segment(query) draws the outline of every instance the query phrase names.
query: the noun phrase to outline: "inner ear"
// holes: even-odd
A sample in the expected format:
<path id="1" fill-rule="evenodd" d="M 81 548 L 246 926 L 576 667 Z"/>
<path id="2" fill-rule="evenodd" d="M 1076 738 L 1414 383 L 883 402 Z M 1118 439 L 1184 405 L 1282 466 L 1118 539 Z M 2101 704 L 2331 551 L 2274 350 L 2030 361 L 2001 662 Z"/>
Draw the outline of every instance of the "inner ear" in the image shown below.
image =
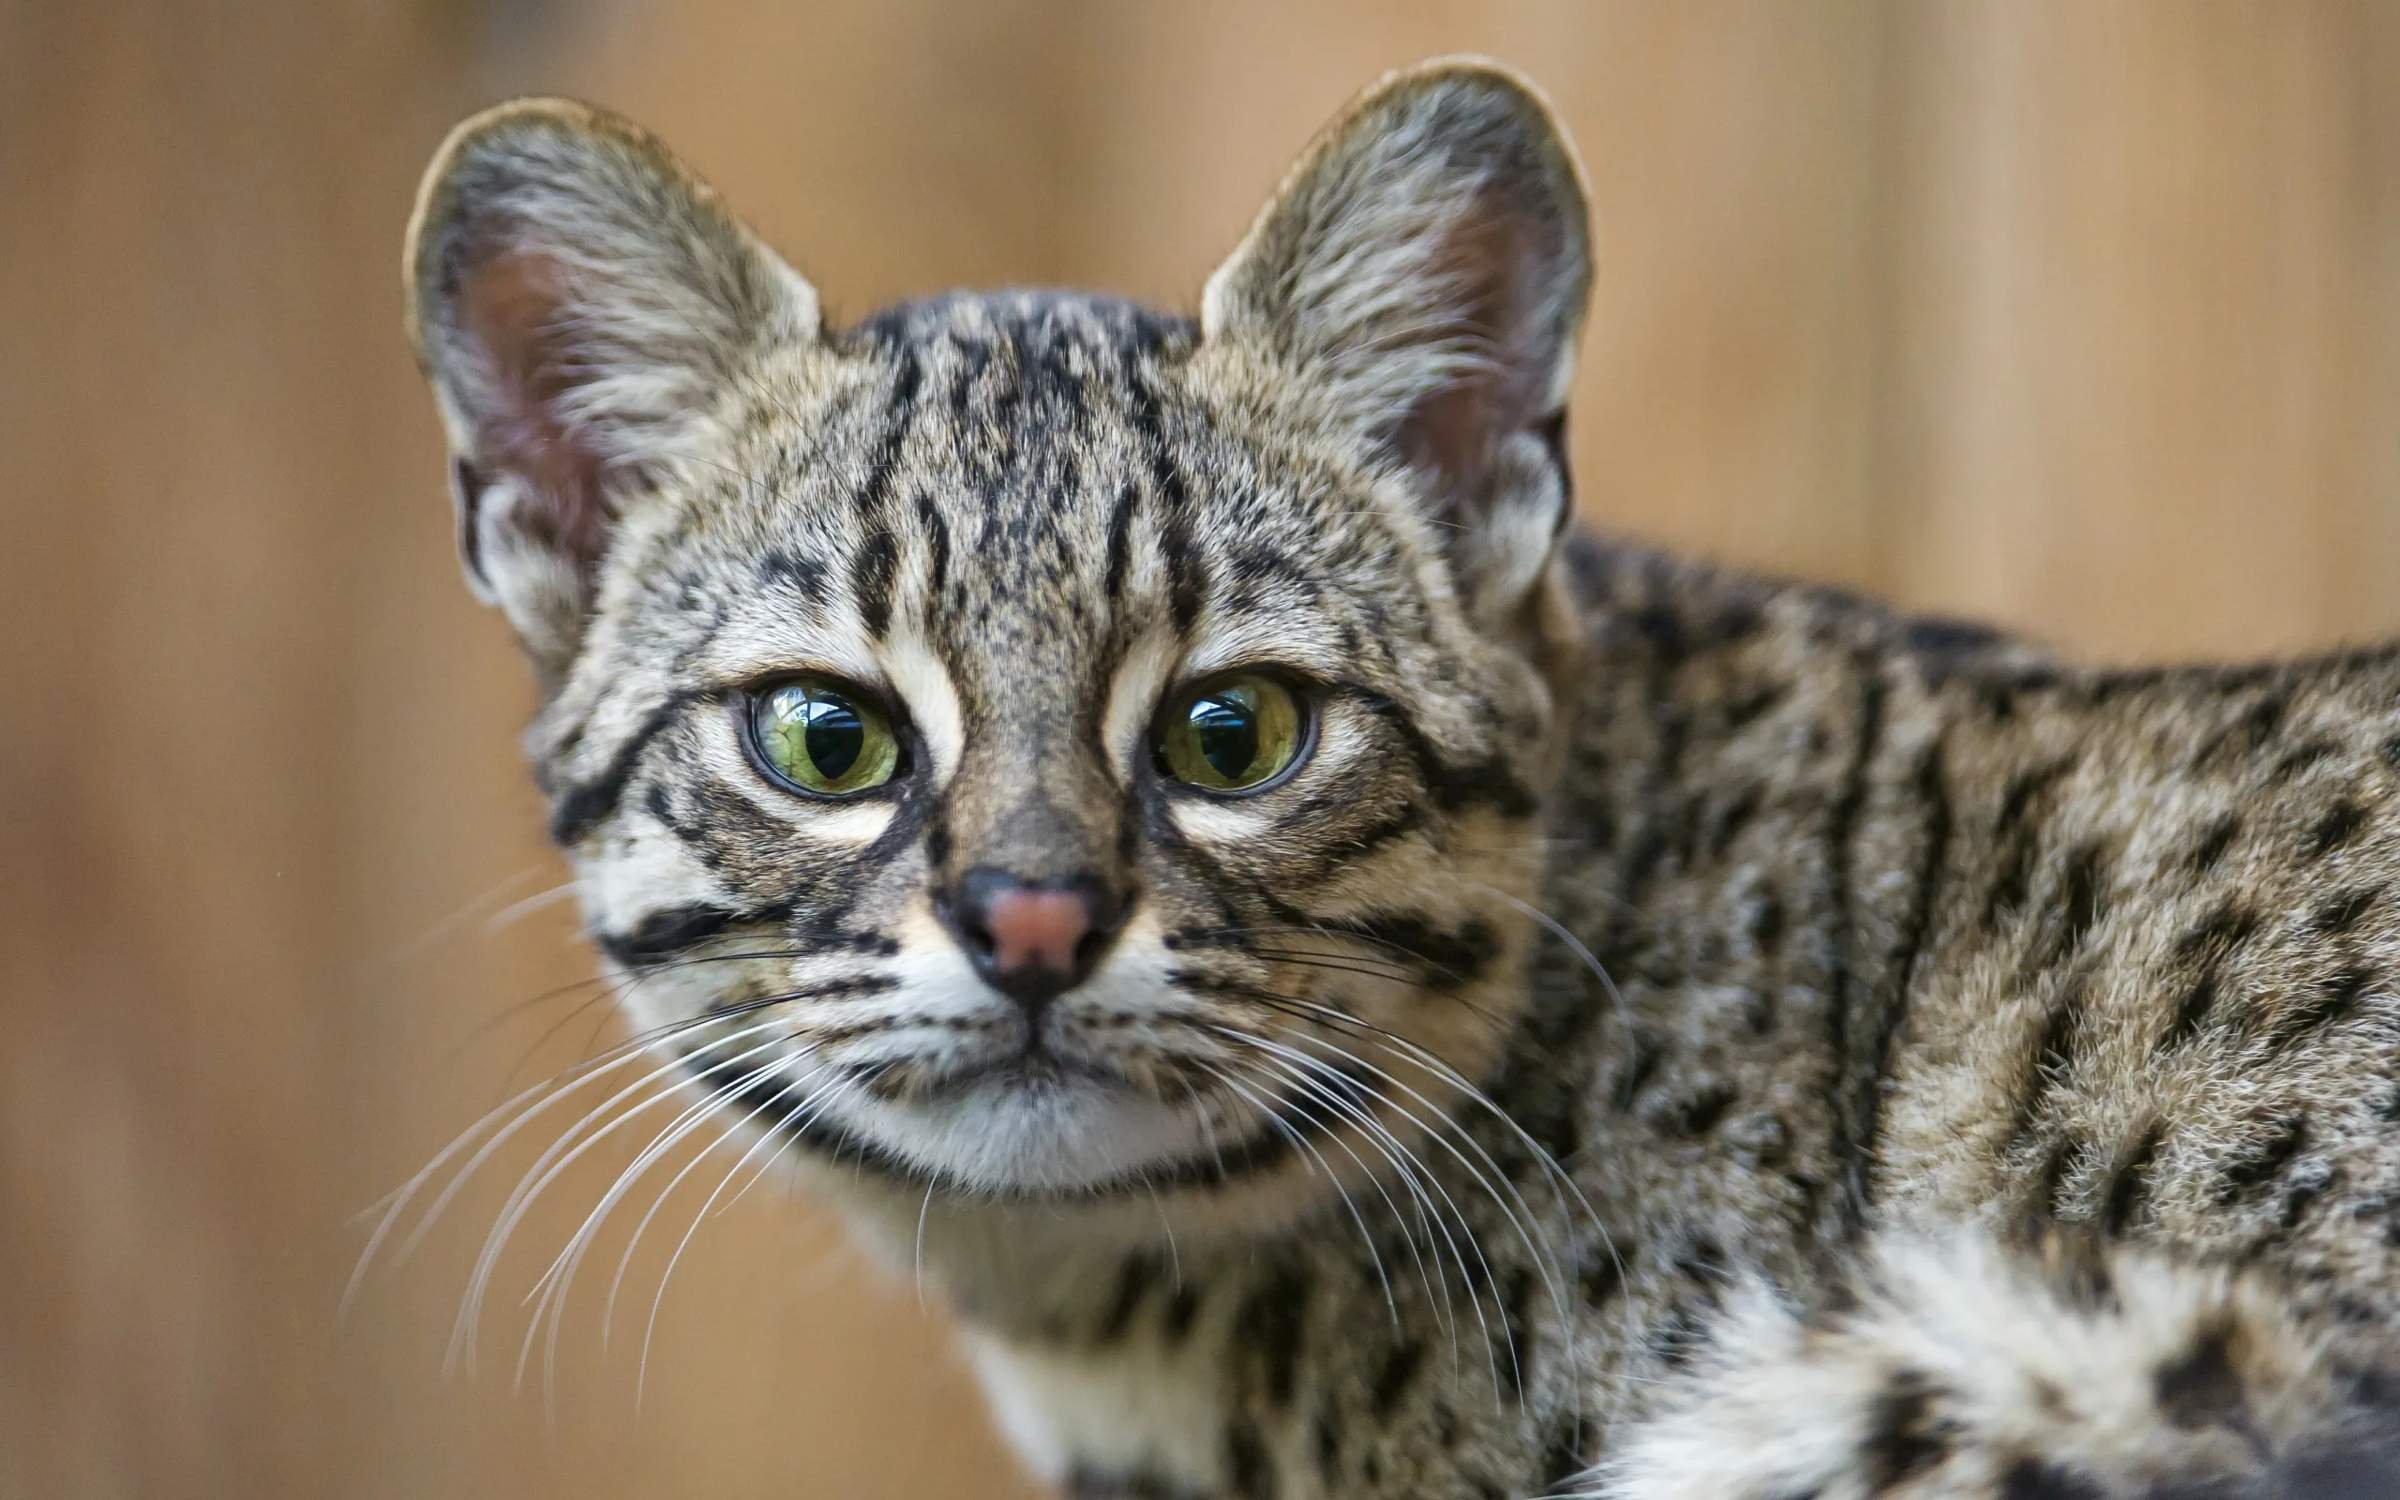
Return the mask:
<path id="1" fill-rule="evenodd" d="M 603 486 L 601 453 L 588 433 L 578 433 L 570 417 L 570 393 L 576 379 L 566 338 L 562 269 L 551 256 L 515 249 L 491 254 L 453 269 L 456 319 L 486 364 L 487 399 L 479 418 L 476 464 L 460 461 L 459 481 L 464 541 L 471 549 L 490 468 L 517 476 L 529 493 L 518 523 L 538 542 L 562 552 L 587 569 L 602 547 L 609 517 Z"/>
<path id="2" fill-rule="evenodd" d="M 1484 498 L 1495 444 L 1552 416 L 1543 406 L 1551 397 L 1532 379 L 1543 355 L 1537 309 L 1526 307 L 1526 292 L 1540 277 L 1539 257 L 1529 254 L 1524 241 L 1541 230 L 1517 221 L 1497 204 L 1485 198 L 1447 225 L 1427 265 L 1429 283 L 1446 288 L 1451 325 L 1439 335 L 1461 353 L 1454 370 L 1417 396 L 1398 420 L 1390 440 L 1411 465 L 1434 472 L 1460 492 L 1449 497 L 1452 507 Z"/>

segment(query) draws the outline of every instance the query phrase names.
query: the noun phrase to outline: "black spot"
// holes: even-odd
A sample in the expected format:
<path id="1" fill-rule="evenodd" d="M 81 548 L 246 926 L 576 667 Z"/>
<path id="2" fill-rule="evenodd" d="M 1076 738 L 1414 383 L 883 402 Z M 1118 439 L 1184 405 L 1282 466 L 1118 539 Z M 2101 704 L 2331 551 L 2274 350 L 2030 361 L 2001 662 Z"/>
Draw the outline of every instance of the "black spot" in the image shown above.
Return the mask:
<path id="1" fill-rule="evenodd" d="M 1548 1487 L 1554 1489 L 1562 1487 L 1588 1467 L 1583 1455 L 1580 1432 L 1576 1421 L 1561 1419 L 1552 1424 L 1545 1439 L 1539 1479 Z"/>
<path id="2" fill-rule="evenodd" d="M 2283 755 L 2269 771 L 2267 779 L 2270 784 L 2288 781 L 2334 756 L 2340 748 L 2331 741 L 2320 738 L 2307 741 Z"/>
<path id="3" fill-rule="evenodd" d="M 1853 1010 L 1853 876 L 1856 865 L 1856 836 L 1867 801 L 1875 758 L 1884 733 L 1887 684 L 1871 668 L 1861 678 L 1850 756 L 1840 793 L 1829 815 L 1824 837 L 1826 852 L 1825 903 L 1829 948 L 1829 997 L 1825 1012 L 1825 1042 L 1836 1068 L 1851 1066 L 1850 1024 Z M 1849 1188 L 1843 1204 L 1847 1219 L 1854 1227 L 1865 1211 L 1862 1159 L 1857 1153 L 1866 1122 L 1847 1108 L 1836 1121 L 1833 1158 L 1846 1165 Z"/>
<path id="4" fill-rule="evenodd" d="M 2311 925 L 2319 934 L 2329 936 L 2342 934 L 2352 929 L 2382 894 L 2378 888 L 2362 887 L 2338 893 L 2321 904 L 2312 916 Z"/>
<path id="5" fill-rule="evenodd" d="M 1976 622 L 1945 617 L 1927 616 L 1908 620 L 1903 629 L 1903 639 L 1908 649 L 1940 659 L 1983 651 L 2002 643 L 2005 638 L 1995 628 Z"/>
<path id="6" fill-rule="evenodd" d="M 2366 824 L 2366 809 L 2349 798 L 2332 805 L 2309 832 L 2309 858 L 2321 859 L 2351 840 Z"/>
<path id="7" fill-rule="evenodd" d="M 1762 891 L 1750 917 L 1749 932 L 1753 943 L 1762 956 L 1771 955 L 1776 950 L 1785 928 L 1786 913 L 1782 902 L 1774 891 Z"/>
<path id="8" fill-rule="evenodd" d="M 2220 1324 L 2203 1330 L 2185 1353 L 2160 1366 L 2154 1375 L 2153 1398 L 2170 1423 L 2186 1431 L 2221 1425 L 2248 1431 L 2243 1383 L 2232 1362 L 2230 1327 Z"/>
<path id="9" fill-rule="evenodd" d="M 2149 1173 L 2164 1136 L 2164 1124 L 2153 1122 L 2111 1169 L 2103 1197 L 2101 1224 L 2110 1235 L 2122 1234 L 2143 1202 L 2149 1188 Z"/>
<path id="10" fill-rule="evenodd" d="M 2028 1137 L 2052 1090 L 2060 1086 L 2075 1063 L 2087 1008 L 2081 979 L 2069 979 L 2050 1002 L 2023 1071 L 2022 1092 L 2017 1105 L 2014 1140 Z"/>
<path id="11" fill-rule="evenodd" d="M 2103 869 L 2104 850 L 2096 844 L 2086 843 L 2069 856 L 2061 881 L 2060 904 L 2064 912 L 2056 938 L 2044 966 L 2055 966 L 2074 954 L 2099 918 L 2106 879 Z"/>
<path id="12" fill-rule="evenodd" d="M 2188 764 L 2195 769 L 2226 759 L 2254 752 L 2266 744 L 2278 732 L 2289 702 L 2279 695 L 2270 695 L 2260 699 L 2195 750 Z"/>
<path id="13" fill-rule="evenodd" d="M 759 569 L 763 580 L 787 586 L 807 604 L 822 605 L 829 596 L 829 569 L 821 558 L 796 552 L 787 547 L 780 546 L 769 549 L 760 556 Z"/>
<path id="14" fill-rule="evenodd" d="M 1675 1101 L 1660 1123 L 1677 1135 L 1695 1137 L 1706 1134 L 1720 1122 L 1737 1097 L 1731 1086 L 1717 1084 L 1701 1088 Z"/>
<path id="15" fill-rule="evenodd" d="M 1870 1407 L 1860 1453 L 1872 1493 L 1889 1490 L 1945 1461 L 1957 1436 L 1956 1425 L 1936 1412 L 1937 1390 L 1927 1376 L 1905 1369 L 1895 1374 Z"/>
<path id="16" fill-rule="evenodd" d="M 1699 1315 L 1688 1305 L 1678 1302 L 1667 1309 L 1651 1331 L 1649 1342 L 1651 1350 L 1661 1364 L 1670 1369 L 1679 1369 L 1689 1364 L 1698 1354 L 1706 1342 L 1704 1325 Z"/>
<path id="17" fill-rule="evenodd" d="M 1197 1283 L 1185 1283 L 1174 1290 L 1169 1299 L 1161 1323 L 1162 1333 L 1170 1347 L 1180 1343 L 1190 1332 L 1202 1301 L 1202 1290 Z"/>
<path id="18" fill-rule="evenodd" d="M 1342 1428 L 1338 1415 L 1330 1406 L 1320 1405 L 1312 1422 L 1315 1457 L 1320 1474 L 1329 1486 L 1337 1484 L 1342 1476 Z"/>
<path id="19" fill-rule="evenodd" d="M 2355 802 L 2343 800 L 2331 807 L 2311 829 L 2308 842 L 2308 853 L 2311 858 L 2323 857 L 2349 841 L 2365 826 L 2368 816 L 2366 810 Z"/>
<path id="20" fill-rule="evenodd" d="M 1752 784 L 1724 804 L 1720 810 L 1708 839 L 1708 852 L 1713 859 L 1722 860 L 1734 842 L 1758 813 L 1763 799 L 1763 790 Z"/>
<path id="21" fill-rule="evenodd" d="M 2293 1115 L 2277 1121 L 2261 1139 L 2224 1170 L 2218 1192 L 2219 1203 L 2230 1203 L 2271 1181 L 2296 1157 L 2307 1139 L 2307 1122 L 2305 1116 Z"/>
<path id="22" fill-rule="evenodd" d="M 2325 1197 L 2338 1179 L 2339 1171 L 2332 1163 L 2320 1159 L 2296 1163 L 2285 1176 L 2284 1198 L 2279 1219 L 2279 1228 L 2288 1232 L 2298 1226 L 2310 1207 Z"/>
<path id="23" fill-rule="evenodd" d="M 1189 636 L 1197 621 L 1205 596 L 1204 563 L 1197 544 L 1191 537 L 1189 516 L 1181 506 L 1170 506 L 1160 527 L 1159 544 L 1166 565 L 1170 619 L 1177 634 Z"/>
<path id="24" fill-rule="evenodd" d="M 1369 1409 L 1377 1419 L 1387 1419 L 1395 1413 L 1415 1378 L 1424 1360 L 1425 1347 L 1416 1340 L 1404 1340 L 1390 1348 L 1378 1369 L 1370 1388 Z"/>
<path id="25" fill-rule="evenodd" d="M 2086 1480 L 2055 1464 L 2029 1457 L 2017 1459 L 2002 1476 L 1999 1500 L 2107 1500 L 2106 1492 L 2098 1485 Z"/>
<path id="26" fill-rule="evenodd" d="M 2230 812 L 2223 815 L 2202 834 L 2190 857 L 2189 867 L 2194 875 L 2206 875 L 2219 863 L 2241 831 L 2242 823 L 2240 816 Z"/>
<path id="27" fill-rule="evenodd" d="M 2075 767 L 2072 757 L 2063 757 L 2017 774 L 2008 784 L 1993 825 L 1994 837 L 2011 832 L 2024 822 L 2036 799 Z"/>
<path id="28" fill-rule="evenodd" d="M 2274 1023 L 2267 1039 L 2275 1046 L 2285 1046 L 2344 1017 L 2352 1009 L 2359 995 L 2377 979 L 2376 970 L 2351 964 L 2299 993 Z"/>
<path id="29" fill-rule="evenodd" d="M 1226 1462 L 1231 1494 L 1244 1500 L 1271 1500 L 1276 1492 L 1275 1477 L 1259 1433 L 1247 1422 L 1237 1421 L 1229 1427 L 1226 1436 Z"/>
<path id="30" fill-rule="evenodd" d="M 1770 710 L 1787 695 L 1788 685 L 1779 681 L 1759 686 L 1732 699 L 1724 709 L 1724 727 L 1729 732 L 1737 732 Z"/>
<path id="31" fill-rule="evenodd" d="M 1521 1401 L 1526 1384 L 1533 1378 L 1535 1350 L 1527 1314 L 1533 1280 L 1531 1272 L 1522 1266 L 1511 1271 L 1500 1301 L 1500 1325 L 1493 1340 L 1500 1346 L 1494 1351 L 1498 1373 L 1504 1395 L 1511 1401 Z"/>
<path id="32" fill-rule="evenodd" d="M 1662 1050 L 1656 1042 L 1645 1036 L 1637 1035 L 1632 1039 L 1632 1052 L 1620 1070 L 1612 1090 L 1611 1102 L 1617 1112 L 1623 1113 L 1630 1110 L 1644 1088 L 1654 1077 L 1663 1059 Z"/>
<path id="33" fill-rule="evenodd" d="M 1235 1316 L 1235 1344 L 1256 1360 L 1263 1374 L 1265 1394 L 1276 1408 L 1288 1406 L 1294 1393 L 1305 1328 L 1310 1289 L 1310 1279 L 1294 1268 L 1278 1268 L 1271 1273 L 1245 1298 Z"/>
<path id="34" fill-rule="evenodd" d="M 1115 1289 L 1095 1331 L 1096 1340 L 1103 1344 L 1113 1344 L 1122 1338 L 1129 1328 L 1135 1315 L 1159 1277 L 1162 1267 L 1155 1257 L 1146 1253 L 1135 1253 L 1127 1257 L 1121 1268 Z"/>
<path id="35" fill-rule="evenodd" d="M 2158 1042 L 2156 1050 L 2163 1052 L 2196 1037 L 2206 1022 L 2215 1002 L 2217 983 L 2213 973 L 2204 975 L 2185 993 Z"/>
<path id="36" fill-rule="evenodd" d="M 1624 1283 L 1624 1268 L 1620 1257 L 1606 1242 L 1592 1246 L 1578 1272 L 1578 1281 L 1585 1306 L 1598 1308 L 1612 1301 L 1621 1293 Z"/>
<path id="37" fill-rule="evenodd" d="M 2239 946 L 2253 934 L 2258 924 L 2256 914 L 2229 900 L 2221 903 L 2177 940 L 2176 953 L 2179 958 L 2189 959 L 2212 949 L 2227 952 Z"/>

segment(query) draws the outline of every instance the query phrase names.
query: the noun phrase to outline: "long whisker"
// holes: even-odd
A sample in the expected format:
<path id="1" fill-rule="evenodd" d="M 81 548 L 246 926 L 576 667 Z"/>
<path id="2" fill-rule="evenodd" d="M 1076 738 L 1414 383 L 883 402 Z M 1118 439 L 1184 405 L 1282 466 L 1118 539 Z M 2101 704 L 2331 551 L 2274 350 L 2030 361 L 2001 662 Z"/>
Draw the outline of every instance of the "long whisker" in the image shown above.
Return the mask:
<path id="1" fill-rule="evenodd" d="M 540 1196 L 574 1162 L 626 1124 L 677 1094 L 671 1085 L 586 1133 L 591 1123 L 638 1090 L 689 1065 L 689 1058 L 677 1057 L 623 1089 L 575 1123 L 529 1167 L 505 1203 L 477 1258 L 455 1325 L 445 1366 L 473 1365 L 475 1329 L 491 1275 L 512 1233 Z M 711 1076 L 781 1044 L 781 1037 L 773 1037 L 709 1066 L 699 1076 Z M 741 1036 L 786 1029 L 782 1021 L 772 1021 L 742 1030 Z"/>
<path id="2" fill-rule="evenodd" d="M 695 1028 L 731 1018 L 757 1007 L 743 1006 L 704 1018 L 693 1018 L 657 1027 L 524 1089 L 483 1114 L 384 1200 L 385 1206 L 350 1277 L 339 1304 L 337 1320 L 346 1317 L 378 1253 L 418 1194 L 450 1163 L 475 1144 L 488 1128 L 522 1107 L 520 1115 L 465 1163 L 394 1256 L 403 1263 L 422 1241 L 468 1177 L 520 1128 L 576 1090 L 650 1053 L 657 1045 Z"/>
<path id="3" fill-rule="evenodd" d="M 656 1196 L 630 1235 L 613 1272 L 603 1313 L 601 1339 L 604 1349 L 612 1340 L 614 1308 L 624 1279 L 644 1234 L 676 1189 L 709 1155 L 717 1143 L 711 1143 L 676 1172 Z M 821 1064 L 786 1084 L 770 1098 L 754 1107 L 733 1129 L 745 1128 L 833 1065 Z M 813 1046 L 796 1050 L 788 1060 L 796 1062 L 815 1050 Z"/>
<path id="4" fill-rule="evenodd" d="M 1439 1218 L 1417 1177 L 1423 1166 L 1406 1146 L 1371 1118 L 1289 1064 L 1277 1063 L 1278 1068 L 1302 1087 L 1322 1099 L 1360 1125 L 1368 1145 L 1388 1162 L 1412 1198 L 1420 1225 L 1428 1225 L 1428 1213 Z M 1371 1171 L 1368 1178 L 1393 1216 L 1416 1263 L 1431 1307 L 1437 1303 L 1432 1275 L 1415 1235 L 1409 1232 L 1408 1220 L 1380 1181 Z M 1450 1308 L 1446 1275 L 1438 1302 L 1451 1336 L 1455 1338 L 1454 1310 Z M 1250 1038 L 1237 1034 L 1237 1039 L 1247 1043 Z"/>
<path id="5" fill-rule="evenodd" d="M 1495 1287 L 1494 1294 L 1496 1298 L 1496 1278 L 1472 1224 L 1461 1208 L 1442 1185 L 1438 1177 L 1428 1173 L 1428 1180 L 1434 1191 L 1438 1194 L 1466 1237 L 1467 1246 L 1475 1253 L 1477 1265 L 1482 1272 L 1481 1285 Z M 1281 1052 L 1335 1079 L 1348 1089 L 1365 1093 L 1367 1097 L 1383 1103 L 1401 1113 L 1405 1111 L 1365 1089 L 1357 1080 L 1349 1078 L 1317 1060 L 1292 1052 L 1253 1034 L 1228 1030 L 1229 1034 L 1250 1045 L 1271 1053 Z M 1468 1288 L 1470 1295 L 1470 1306 L 1475 1312 L 1486 1339 L 1487 1359 L 1489 1347 L 1490 1325 L 1483 1315 L 1480 1300 L 1476 1294 L 1478 1279 L 1469 1273 L 1462 1260 L 1459 1269 L 1462 1280 Z M 1477 1179 L 1478 1183 L 1496 1203 L 1501 1202 L 1496 1192 L 1461 1156 L 1459 1159 Z M 1420 1121 L 1415 1121 L 1429 1138 L 1450 1149 L 1437 1133 Z M 1508 1333 L 1505 1318 L 1502 1325 L 1511 1354 L 1512 1369 L 1515 1364 L 1513 1333 Z M 1535 1248 L 1528 1237 L 1527 1248 L 1539 1265 L 1543 1253 Z M 1497 1394 L 1497 1370 L 1495 1362 L 1492 1369 Z M 1520 1224 L 1519 1233 L 1523 1237 L 1524 1231 Z M 1453 1157 L 1458 1154 L 1452 1149 Z"/>
<path id="6" fill-rule="evenodd" d="M 804 1111 L 816 1113 L 845 1089 L 863 1088 L 884 1070 L 879 1069 L 863 1077 L 839 1077 L 813 1092 L 784 1117 L 784 1122 L 760 1137 L 727 1172 L 694 1217 L 665 1264 L 646 1322 L 637 1368 L 636 1411 L 640 1411 L 646 1389 L 647 1366 L 659 1315 L 669 1282 L 683 1254 L 716 1201 L 750 1156 L 794 1121 Z"/>
<path id="7" fill-rule="evenodd" d="M 534 1337 L 546 1324 L 544 1384 L 546 1402 L 555 1399 L 557 1355 L 568 1295 L 575 1275 L 614 1205 L 628 1195 L 652 1166 L 692 1134 L 709 1124 L 728 1103 L 804 1058 L 814 1048 L 808 1047 L 780 1056 L 715 1089 L 659 1130 L 631 1164 L 621 1170 L 602 1202 L 584 1222 L 524 1300 L 536 1303 L 519 1355 L 515 1381 L 521 1388 Z M 694 1159 L 704 1160 L 714 1141 Z"/>

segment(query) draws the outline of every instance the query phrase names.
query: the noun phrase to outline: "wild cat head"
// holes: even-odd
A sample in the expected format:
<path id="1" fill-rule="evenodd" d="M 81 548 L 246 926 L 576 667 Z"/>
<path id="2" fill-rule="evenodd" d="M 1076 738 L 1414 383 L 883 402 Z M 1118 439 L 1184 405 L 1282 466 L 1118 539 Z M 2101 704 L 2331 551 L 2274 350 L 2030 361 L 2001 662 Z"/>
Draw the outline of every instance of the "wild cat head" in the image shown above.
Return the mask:
<path id="1" fill-rule="evenodd" d="M 553 100 L 510 104 L 463 124 L 432 164 L 408 242 L 412 329 L 451 437 L 458 532 L 470 583 L 510 619 L 546 694 L 528 744 L 630 1019 L 737 1118 L 913 1188 L 1054 1202 L 1274 1184 L 1350 1133 L 1400 1125 L 1377 1069 L 1429 1100 L 1488 1066 L 1518 1004 L 1530 890 L 1569 637 L 1551 562 L 1569 510 L 1561 435 L 1571 356 L 1589 278 L 1584 199 L 1570 151 L 1527 86 L 1486 65 L 1441 63 L 1386 81 L 1328 127 L 1206 289 L 1197 322 L 1074 294 L 956 295 L 829 327 L 813 290 L 647 134 L 599 111 Z"/>

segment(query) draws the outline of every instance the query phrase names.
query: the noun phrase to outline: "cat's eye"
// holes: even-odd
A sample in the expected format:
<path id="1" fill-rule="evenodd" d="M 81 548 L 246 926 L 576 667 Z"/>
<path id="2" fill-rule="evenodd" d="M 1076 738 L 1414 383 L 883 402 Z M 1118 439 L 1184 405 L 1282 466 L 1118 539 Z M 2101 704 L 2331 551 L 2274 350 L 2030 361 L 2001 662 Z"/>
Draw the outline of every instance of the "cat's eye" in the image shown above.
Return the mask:
<path id="1" fill-rule="evenodd" d="M 751 751 L 772 777 L 802 792 L 821 797 L 844 797 L 872 790 L 890 781 L 899 763 L 899 744 L 886 716 L 867 693 L 823 677 L 800 677 L 752 692 L 748 697 L 747 730 Z"/>
<path id="2" fill-rule="evenodd" d="M 1215 793 L 1237 793 L 1260 789 L 1287 773 L 1298 761 L 1305 746 L 1308 718 L 1302 703 L 1285 683 L 1261 674 L 1238 674 L 1206 682 L 1170 701 L 1160 723 L 1156 746 L 1159 769 L 1177 781 Z"/>

